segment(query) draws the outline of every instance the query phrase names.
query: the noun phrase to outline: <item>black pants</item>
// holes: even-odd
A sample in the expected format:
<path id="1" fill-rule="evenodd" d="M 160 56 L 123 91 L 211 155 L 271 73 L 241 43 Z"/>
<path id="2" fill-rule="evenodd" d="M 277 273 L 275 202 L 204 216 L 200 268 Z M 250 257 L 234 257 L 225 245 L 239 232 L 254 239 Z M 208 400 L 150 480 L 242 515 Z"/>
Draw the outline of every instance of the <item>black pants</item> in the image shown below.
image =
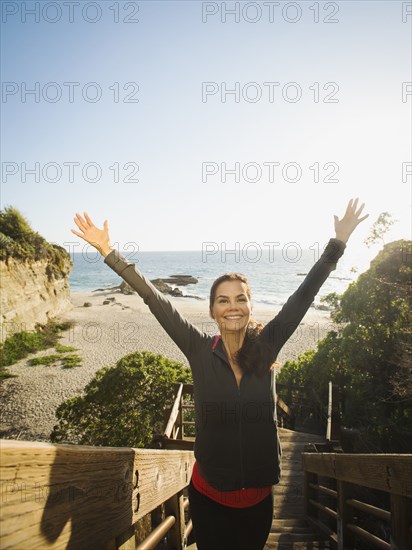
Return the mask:
<path id="1" fill-rule="evenodd" d="M 245 508 L 233 508 L 219 504 L 196 490 L 191 481 L 188 489 L 190 509 L 190 515 L 192 519 L 194 533 L 198 550 L 263 550 L 271 527 L 273 516 L 273 497 L 272 493 L 257 505 Z"/>

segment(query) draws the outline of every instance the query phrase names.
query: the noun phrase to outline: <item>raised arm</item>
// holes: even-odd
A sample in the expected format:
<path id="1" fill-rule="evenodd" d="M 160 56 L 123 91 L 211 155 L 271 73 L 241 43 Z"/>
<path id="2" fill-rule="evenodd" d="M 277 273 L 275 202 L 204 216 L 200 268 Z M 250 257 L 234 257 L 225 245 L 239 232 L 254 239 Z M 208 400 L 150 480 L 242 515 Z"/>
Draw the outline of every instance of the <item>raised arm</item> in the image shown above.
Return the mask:
<path id="1" fill-rule="evenodd" d="M 103 229 L 97 228 L 85 211 L 84 218 L 77 213 L 74 221 L 81 232 L 71 229 L 72 233 L 84 239 L 98 250 L 105 258 L 104 262 L 129 284 L 142 298 L 158 321 L 180 349 L 187 357 L 191 354 L 197 345 L 200 345 L 204 337 L 203 333 L 179 314 L 167 297 L 157 290 L 151 282 L 136 268 L 134 263 L 128 262 L 125 257 L 110 245 L 108 222 L 104 221 Z"/>
<path id="2" fill-rule="evenodd" d="M 330 274 L 334 270 L 339 259 L 343 254 L 346 247 L 346 242 L 358 224 L 369 216 L 368 214 L 360 218 L 364 203 L 358 208 L 358 199 L 350 199 L 346 211 L 342 219 L 334 215 L 336 237 L 330 239 L 322 255 L 309 272 L 300 286 L 289 298 L 276 317 L 265 326 L 262 332 L 262 336 L 274 345 L 276 355 L 296 329 L 303 318 L 321 287 Z"/>

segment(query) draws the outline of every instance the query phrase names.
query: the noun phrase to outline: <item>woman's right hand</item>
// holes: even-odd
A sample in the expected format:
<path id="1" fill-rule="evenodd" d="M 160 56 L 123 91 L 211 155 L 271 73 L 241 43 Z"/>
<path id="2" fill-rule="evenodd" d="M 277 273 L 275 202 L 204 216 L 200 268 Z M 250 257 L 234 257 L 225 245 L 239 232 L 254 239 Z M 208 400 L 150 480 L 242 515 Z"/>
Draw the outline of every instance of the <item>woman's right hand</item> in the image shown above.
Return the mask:
<path id="1" fill-rule="evenodd" d="M 71 228 L 71 232 L 80 237 L 93 246 L 104 256 L 107 256 L 112 250 L 110 243 L 108 228 L 108 220 L 104 221 L 103 229 L 97 228 L 93 223 L 87 212 L 84 212 L 84 218 L 79 214 L 77 212 L 74 221 L 78 228 L 80 229 L 81 233 Z"/>

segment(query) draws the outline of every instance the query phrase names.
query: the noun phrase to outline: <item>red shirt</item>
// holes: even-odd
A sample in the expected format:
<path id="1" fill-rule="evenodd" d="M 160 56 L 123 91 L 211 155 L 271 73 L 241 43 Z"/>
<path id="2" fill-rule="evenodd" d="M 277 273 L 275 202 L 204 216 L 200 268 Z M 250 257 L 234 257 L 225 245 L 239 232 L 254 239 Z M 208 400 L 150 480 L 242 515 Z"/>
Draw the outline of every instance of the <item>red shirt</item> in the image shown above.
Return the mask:
<path id="1" fill-rule="evenodd" d="M 260 488 L 249 488 L 233 491 L 220 491 L 210 486 L 202 476 L 198 467 L 197 461 L 195 461 L 192 474 L 192 482 L 196 490 L 213 500 L 223 505 L 236 508 L 243 508 L 253 506 L 259 503 L 271 493 L 272 486 Z"/>

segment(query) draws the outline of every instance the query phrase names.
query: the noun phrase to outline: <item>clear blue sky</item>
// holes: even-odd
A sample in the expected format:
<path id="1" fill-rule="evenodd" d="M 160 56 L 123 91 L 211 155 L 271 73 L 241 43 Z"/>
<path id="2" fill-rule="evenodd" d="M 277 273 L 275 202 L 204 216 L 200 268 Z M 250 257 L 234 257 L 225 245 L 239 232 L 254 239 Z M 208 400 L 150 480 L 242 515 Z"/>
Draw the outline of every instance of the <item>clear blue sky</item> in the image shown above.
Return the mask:
<path id="1" fill-rule="evenodd" d="M 70 232 L 75 212 L 87 211 L 98 226 L 107 218 L 113 243 L 136 242 L 142 250 L 200 250 L 205 241 L 232 244 L 296 241 L 305 247 L 333 236 L 333 214 L 342 215 L 349 197 L 360 196 L 371 216 L 349 241 L 357 252 L 380 212 L 389 211 L 398 221 L 387 239 L 410 238 L 411 175 L 402 177 L 402 167 L 410 172 L 412 87 L 403 83 L 411 82 L 411 15 L 405 1 L 280 2 L 269 7 L 262 2 L 205 2 L 193 1 L 76 2 L 2 2 L 2 206 L 16 206 L 47 240 L 60 244 L 81 241 Z M 226 164 L 227 170 L 239 166 L 239 182 L 229 172 L 225 183 L 222 172 Z M 239 96 L 223 93 L 238 86 Z M 38 174 L 24 174 L 24 167 L 38 170 Z M 37 7 L 35 15 L 23 11 Z M 37 96 L 26 92 L 37 87 Z M 102 97 L 93 102 L 96 92 Z"/>

